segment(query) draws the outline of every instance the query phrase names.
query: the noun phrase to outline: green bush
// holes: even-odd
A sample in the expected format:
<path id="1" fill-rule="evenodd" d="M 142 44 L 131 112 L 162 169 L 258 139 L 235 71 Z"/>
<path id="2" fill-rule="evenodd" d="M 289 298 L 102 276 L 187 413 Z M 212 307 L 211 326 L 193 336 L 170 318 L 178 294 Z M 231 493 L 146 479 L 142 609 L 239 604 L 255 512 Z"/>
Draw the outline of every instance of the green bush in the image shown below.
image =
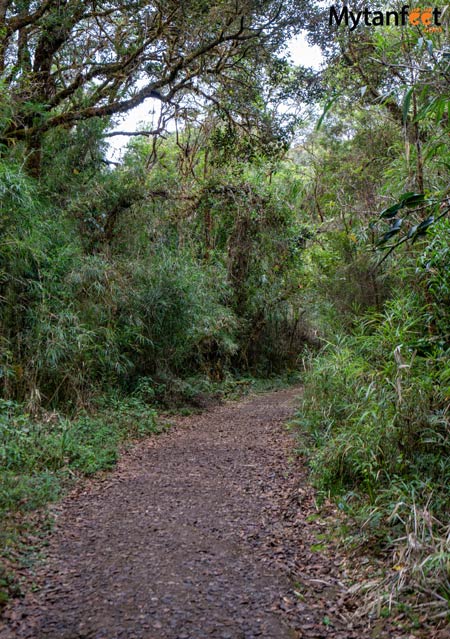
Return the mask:
<path id="1" fill-rule="evenodd" d="M 54 413 L 47 413 L 39 420 L 23 412 L 23 406 L 10 401 L 0 401 L 0 464 L 1 472 L 0 511 L 4 513 L 13 510 L 31 510 L 57 498 L 65 484 L 74 474 L 90 475 L 98 471 L 112 468 L 116 462 L 120 443 L 128 437 L 141 437 L 158 431 L 155 410 L 137 398 L 121 399 L 108 398 L 98 409 L 95 415 L 82 414 L 71 420 Z"/>
<path id="2" fill-rule="evenodd" d="M 395 593 L 416 591 L 429 597 L 431 588 L 437 593 L 435 605 L 445 615 L 445 603 L 450 595 L 448 561 L 450 556 L 448 528 L 450 470 L 449 351 L 446 337 L 436 334 L 434 320 L 440 301 L 438 297 L 426 300 L 411 287 L 405 288 L 385 304 L 384 312 L 365 316 L 353 334 L 337 338 L 326 345 L 319 354 L 311 357 L 305 380 L 304 398 L 296 422 L 302 447 L 306 447 L 313 479 L 322 496 L 331 496 L 343 511 L 353 518 L 354 537 L 390 551 L 395 569 L 379 587 L 379 592 Z"/>
<path id="3" fill-rule="evenodd" d="M 412 477 L 425 472 L 430 481 L 436 482 L 437 491 L 442 498 L 443 481 L 450 476 L 442 477 L 442 462 L 450 453 L 449 442 L 444 435 L 448 424 L 445 406 L 446 376 L 441 367 L 447 352 L 434 344 L 432 358 L 426 354 L 419 355 L 418 348 L 424 339 L 425 315 L 418 296 L 411 292 L 387 303 L 384 313 L 366 319 L 359 334 L 343 337 L 325 346 L 320 355 L 313 358 L 305 379 L 305 395 L 298 423 L 309 432 L 313 448 L 311 463 L 315 477 L 321 489 L 334 493 L 360 488 L 373 504 L 380 487 L 388 485 L 395 476 Z M 433 442 L 442 442 L 438 449 Z"/>

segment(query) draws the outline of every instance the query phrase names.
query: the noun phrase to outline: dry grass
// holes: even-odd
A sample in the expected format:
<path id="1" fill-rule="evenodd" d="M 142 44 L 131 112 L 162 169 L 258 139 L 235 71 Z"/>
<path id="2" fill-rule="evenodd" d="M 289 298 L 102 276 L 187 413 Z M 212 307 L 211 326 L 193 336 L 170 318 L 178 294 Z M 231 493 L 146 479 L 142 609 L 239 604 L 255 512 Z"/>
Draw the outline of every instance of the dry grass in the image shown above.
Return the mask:
<path id="1" fill-rule="evenodd" d="M 362 580 L 352 586 L 348 591 L 361 597 L 362 604 L 357 611 L 358 616 L 379 616 L 386 610 L 392 613 L 397 609 L 408 609 L 410 615 L 440 625 L 450 617 L 450 525 L 445 525 L 436 519 L 427 508 L 420 509 L 415 504 L 411 509 L 408 518 L 404 520 L 405 534 L 394 541 L 394 551 L 392 555 L 392 564 L 384 574 L 380 573 L 375 577 Z M 400 502 L 392 513 L 391 518 L 399 517 Z"/>

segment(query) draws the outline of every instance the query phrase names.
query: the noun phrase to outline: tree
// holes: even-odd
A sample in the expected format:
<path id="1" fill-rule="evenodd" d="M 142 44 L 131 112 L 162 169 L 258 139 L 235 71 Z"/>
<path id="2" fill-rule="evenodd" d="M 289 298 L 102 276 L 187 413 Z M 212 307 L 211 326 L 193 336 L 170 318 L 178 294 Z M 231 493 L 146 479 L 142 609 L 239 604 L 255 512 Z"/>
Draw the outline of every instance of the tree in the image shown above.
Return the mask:
<path id="1" fill-rule="evenodd" d="M 298 29 L 301 2 L 290 3 L 288 7 L 273 0 L 214 1 L 196 0 L 179 1 L 115 0 L 0 0 L 0 80 L 9 98 L 7 115 L 0 134 L 4 146 L 24 140 L 28 150 L 28 166 L 32 174 L 39 175 L 42 137 L 46 131 L 60 126 L 69 127 L 80 121 L 125 112 L 151 97 L 159 100 L 163 106 L 158 132 L 164 128 L 165 121 L 192 95 L 205 102 L 213 99 L 220 86 L 231 92 L 250 76 L 256 64 L 263 65 L 282 45 L 292 30 Z"/>

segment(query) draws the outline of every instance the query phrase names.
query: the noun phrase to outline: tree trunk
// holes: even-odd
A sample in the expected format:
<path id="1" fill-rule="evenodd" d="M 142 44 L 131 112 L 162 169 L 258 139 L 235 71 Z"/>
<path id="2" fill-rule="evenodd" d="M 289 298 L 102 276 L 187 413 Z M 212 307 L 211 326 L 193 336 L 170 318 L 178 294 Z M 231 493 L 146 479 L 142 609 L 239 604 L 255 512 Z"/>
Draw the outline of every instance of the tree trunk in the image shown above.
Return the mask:
<path id="1" fill-rule="evenodd" d="M 32 177 L 39 178 L 41 174 L 42 156 L 42 136 L 40 133 L 36 133 L 27 138 L 27 151 L 25 165 L 27 173 Z"/>

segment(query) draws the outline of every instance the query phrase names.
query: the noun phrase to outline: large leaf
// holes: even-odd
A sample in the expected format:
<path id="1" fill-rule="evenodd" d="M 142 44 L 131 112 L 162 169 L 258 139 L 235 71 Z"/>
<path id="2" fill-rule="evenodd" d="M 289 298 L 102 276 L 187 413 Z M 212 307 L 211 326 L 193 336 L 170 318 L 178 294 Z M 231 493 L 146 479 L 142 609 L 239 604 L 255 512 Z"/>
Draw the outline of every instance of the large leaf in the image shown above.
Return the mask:
<path id="1" fill-rule="evenodd" d="M 404 207 L 413 207 L 425 202 L 425 195 L 422 193 L 410 192 L 406 192 L 399 197 L 399 201 L 393 205 L 383 210 L 380 214 L 380 218 L 385 219 L 390 219 L 395 217 L 398 211 Z"/>
<path id="2" fill-rule="evenodd" d="M 426 201 L 425 195 L 423 193 L 417 194 L 411 194 L 407 197 L 405 197 L 402 201 L 403 206 L 412 207 L 414 207 Z"/>
<path id="3" fill-rule="evenodd" d="M 416 233 L 418 226 L 419 225 L 415 225 L 410 228 L 408 233 L 407 235 L 407 239 L 411 239 Z"/>
<path id="4" fill-rule="evenodd" d="M 427 231 L 430 226 L 434 223 L 435 219 L 436 218 L 432 215 L 431 215 L 417 226 L 412 242 L 414 243 L 418 238 L 426 234 Z"/>
<path id="5" fill-rule="evenodd" d="M 388 231 L 382 235 L 382 237 L 378 240 L 377 245 L 380 246 L 384 244 L 393 237 L 399 233 L 403 222 L 403 219 L 399 218 L 401 219 L 396 220 L 394 224 L 390 227 Z"/>
<path id="6" fill-rule="evenodd" d="M 415 196 L 414 197 L 421 195 L 421 194 L 418 193 L 413 191 L 409 191 L 411 192 L 406 192 L 401 195 L 400 194 L 399 201 L 402 202 L 409 200 L 411 197 Z"/>
<path id="7" fill-rule="evenodd" d="M 384 219 L 390 219 L 396 216 L 397 212 L 402 208 L 403 204 L 402 203 L 398 203 L 396 204 L 391 206 L 385 209 L 381 212 L 380 217 Z"/>

